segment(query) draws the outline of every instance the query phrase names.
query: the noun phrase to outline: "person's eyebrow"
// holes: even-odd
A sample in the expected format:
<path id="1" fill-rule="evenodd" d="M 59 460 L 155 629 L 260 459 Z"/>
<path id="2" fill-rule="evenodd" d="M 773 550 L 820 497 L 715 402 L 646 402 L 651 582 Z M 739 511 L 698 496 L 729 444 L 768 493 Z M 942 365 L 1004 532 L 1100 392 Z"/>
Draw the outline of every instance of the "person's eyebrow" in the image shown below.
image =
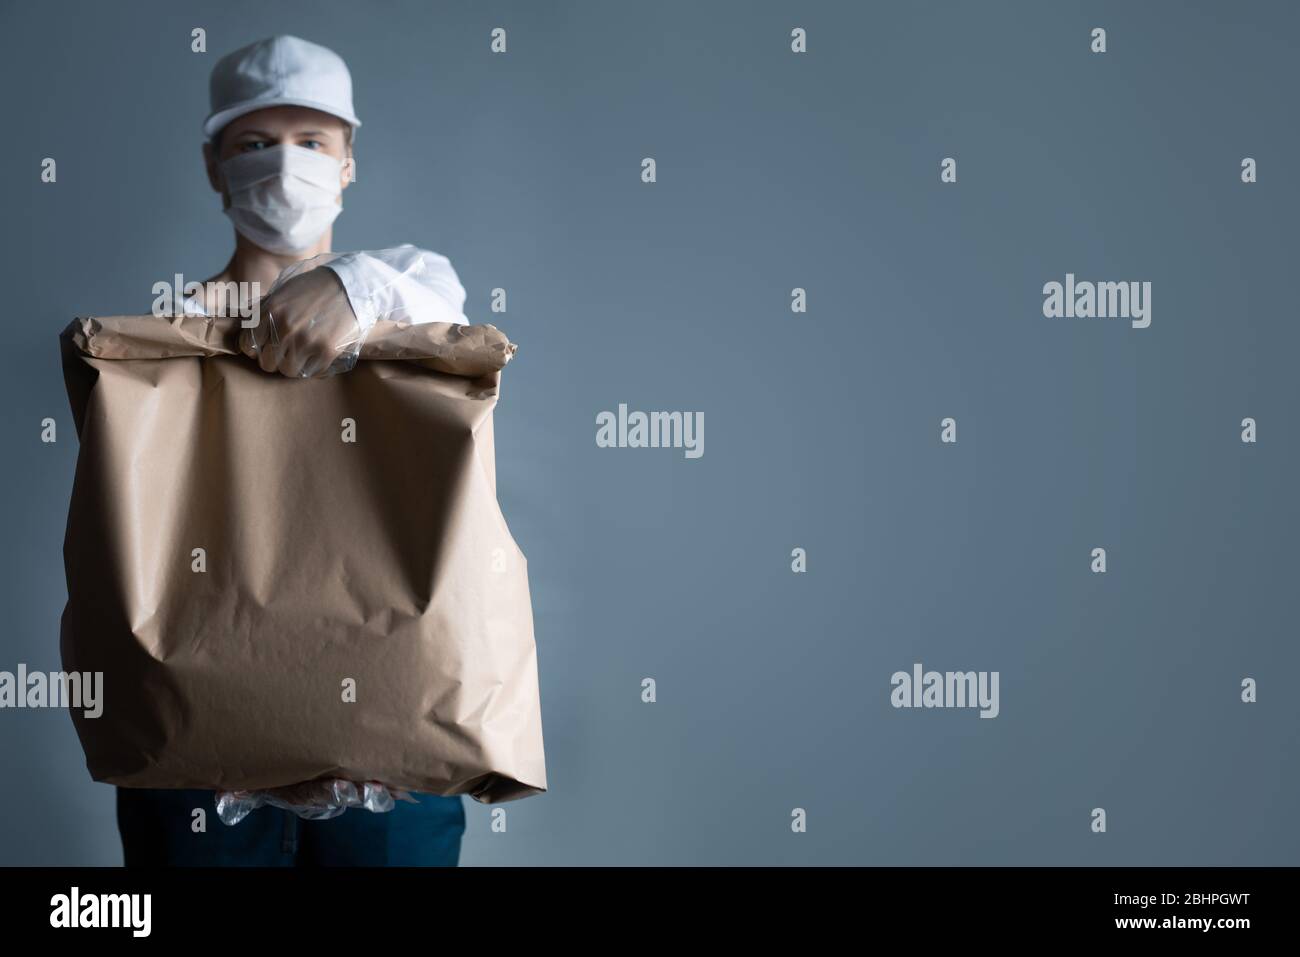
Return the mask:
<path id="1" fill-rule="evenodd" d="M 311 135 L 314 136 L 326 136 L 333 135 L 330 131 L 318 130 L 308 130 L 304 131 L 298 131 L 292 135 L 303 136 Z"/>
<path id="2" fill-rule="evenodd" d="M 266 138 L 272 138 L 274 134 L 259 130 L 245 130 L 237 134 L 237 138 L 251 135 Z"/>

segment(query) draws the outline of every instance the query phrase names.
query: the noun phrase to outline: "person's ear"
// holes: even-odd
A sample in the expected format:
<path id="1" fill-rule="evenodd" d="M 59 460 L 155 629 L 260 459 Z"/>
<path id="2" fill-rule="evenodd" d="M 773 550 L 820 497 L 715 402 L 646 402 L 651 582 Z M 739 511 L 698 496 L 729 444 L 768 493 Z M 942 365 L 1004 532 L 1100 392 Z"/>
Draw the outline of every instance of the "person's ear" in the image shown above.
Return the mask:
<path id="1" fill-rule="evenodd" d="M 340 170 L 341 190 L 345 190 L 355 179 L 355 160 L 350 145 L 346 148 L 346 154 L 342 161 Z"/>
<path id="2" fill-rule="evenodd" d="M 224 181 L 219 168 L 219 160 L 211 142 L 204 142 L 202 149 L 206 172 L 212 189 L 225 197 Z"/>

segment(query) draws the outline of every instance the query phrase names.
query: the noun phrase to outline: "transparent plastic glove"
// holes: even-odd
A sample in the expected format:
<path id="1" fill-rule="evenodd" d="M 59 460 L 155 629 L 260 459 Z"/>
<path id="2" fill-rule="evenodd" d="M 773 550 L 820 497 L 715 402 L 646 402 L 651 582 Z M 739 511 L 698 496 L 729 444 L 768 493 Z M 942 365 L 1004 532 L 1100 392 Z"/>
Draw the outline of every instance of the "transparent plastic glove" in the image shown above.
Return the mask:
<path id="1" fill-rule="evenodd" d="M 337 274 L 331 270 L 315 268 L 329 257 L 316 257 L 293 265 L 284 270 L 257 306 L 255 326 L 241 330 L 240 348 L 243 353 L 257 359 L 262 370 L 294 377 L 322 377 L 348 371 L 354 366 L 372 322 L 362 323 L 354 312 L 348 295 Z"/>
<path id="2" fill-rule="evenodd" d="M 365 782 L 359 786 L 353 782 L 341 779 L 328 779 L 260 791 L 218 791 L 215 800 L 218 816 L 226 825 L 235 825 L 256 808 L 267 805 L 289 810 L 305 820 L 324 820 L 339 816 L 351 807 L 359 807 L 375 813 L 384 813 L 393 809 L 396 800 L 417 803 L 408 791 L 388 787 L 377 782 Z"/>
<path id="3" fill-rule="evenodd" d="M 339 278 L 346 289 L 354 310 L 363 326 L 382 320 L 402 325 L 435 322 L 463 324 L 468 322 L 463 312 L 466 293 L 448 257 L 408 244 L 387 249 L 331 254 L 326 264 Z"/>

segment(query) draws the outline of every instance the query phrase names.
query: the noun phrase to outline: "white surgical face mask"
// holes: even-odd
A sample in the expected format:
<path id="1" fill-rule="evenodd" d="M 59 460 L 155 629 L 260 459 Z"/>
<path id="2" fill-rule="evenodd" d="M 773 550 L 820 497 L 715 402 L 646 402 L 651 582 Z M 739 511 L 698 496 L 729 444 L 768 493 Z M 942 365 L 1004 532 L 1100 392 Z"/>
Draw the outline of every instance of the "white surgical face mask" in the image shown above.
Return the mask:
<path id="1" fill-rule="evenodd" d="M 293 145 L 271 147 L 237 155 L 221 163 L 231 203 L 225 211 L 239 233 L 267 251 L 284 254 L 301 251 L 313 245 L 329 227 L 341 211 L 340 160 L 320 152 Z"/>

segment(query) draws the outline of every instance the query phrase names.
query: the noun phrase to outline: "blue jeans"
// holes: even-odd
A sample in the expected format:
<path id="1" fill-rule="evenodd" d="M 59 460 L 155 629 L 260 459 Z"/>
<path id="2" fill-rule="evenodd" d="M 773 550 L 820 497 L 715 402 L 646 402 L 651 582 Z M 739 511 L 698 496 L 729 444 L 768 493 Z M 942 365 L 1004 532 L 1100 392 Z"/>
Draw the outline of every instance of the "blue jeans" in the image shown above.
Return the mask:
<path id="1" fill-rule="evenodd" d="M 456 866 L 466 821 L 461 797 L 412 794 L 419 804 L 397 801 L 392 812 L 376 813 L 352 807 L 338 817 L 322 821 L 302 820 L 291 812 L 268 806 L 257 808 L 237 825 L 226 825 L 217 817 L 213 790 L 165 790 L 117 787 L 117 817 L 127 866 Z M 194 832 L 195 809 L 204 809 L 205 831 Z"/>

